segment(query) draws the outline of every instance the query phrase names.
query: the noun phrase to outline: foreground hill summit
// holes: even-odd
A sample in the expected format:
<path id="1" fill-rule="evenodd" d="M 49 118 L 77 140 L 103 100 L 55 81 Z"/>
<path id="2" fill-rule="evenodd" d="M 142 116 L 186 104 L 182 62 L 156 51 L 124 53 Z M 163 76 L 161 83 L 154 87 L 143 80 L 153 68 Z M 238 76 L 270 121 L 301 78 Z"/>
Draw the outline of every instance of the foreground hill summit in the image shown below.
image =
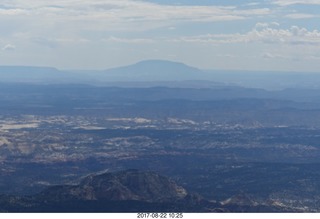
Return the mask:
<path id="1" fill-rule="evenodd" d="M 92 175 L 85 178 L 79 185 L 61 186 L 56 186 L 46 189 L 38 196 L 39 198 L 53 201 L 70 199 L 73 200 L 102 200 L 119 201 L 130 200 L 150 202 L 165 202 L 177 200 L 185 198 L 187 195 L 187 191 L 176 183 L 165 177 L 152 172 L 144 172 L 136 170 L 130 170 L 113 173 L 107 173 L 99 175 Z"/>
<path id="2" fill-rule="evenodd" d="M 106 173 L 97 175 L 93 174 L 85 178 L 77 185 L 66 185 L 52 186 L 35 195 L 21 197 L 4 195 L 0 196 L 0 212 L 251 212 L 279 212 L 292 211 L 292 209 L 284 209 L 278 206 L 273 206 L 259 205 L 250 200 L 246 196 L 245 201 L 237 202 L 230 201 L 232 198 L 226 203 L 221 203 L 214 201 L 209 201 L 197 194 L 188 192 L 186 189 L 178 185 L 170 179 L 152 172 L 148 172 L 136 170 L 127 170 L 125 171 Z"/>

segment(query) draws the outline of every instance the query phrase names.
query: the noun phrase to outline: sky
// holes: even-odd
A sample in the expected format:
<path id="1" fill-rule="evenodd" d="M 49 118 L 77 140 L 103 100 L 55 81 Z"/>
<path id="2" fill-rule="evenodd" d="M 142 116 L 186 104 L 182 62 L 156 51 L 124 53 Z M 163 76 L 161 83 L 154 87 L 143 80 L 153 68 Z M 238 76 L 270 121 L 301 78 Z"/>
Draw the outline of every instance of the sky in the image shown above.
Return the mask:
<path id="1" fill-rule="evenodd" d="M 103 69 L 135 63 L 142 60 L 153 59 L 170 60 L 180 62 L 203 69 L 231 69 L 244 70 L 320 72 L 320 0 L 177 0 L 42 0 L 0 0 L 0 65 L 52 66 L 61 69 Z"/>

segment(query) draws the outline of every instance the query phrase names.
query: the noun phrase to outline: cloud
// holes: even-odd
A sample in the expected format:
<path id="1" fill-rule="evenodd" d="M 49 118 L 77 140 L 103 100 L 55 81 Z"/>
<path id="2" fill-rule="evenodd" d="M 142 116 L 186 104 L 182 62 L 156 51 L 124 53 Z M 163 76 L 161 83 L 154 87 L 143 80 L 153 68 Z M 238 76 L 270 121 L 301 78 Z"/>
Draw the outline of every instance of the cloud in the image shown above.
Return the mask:
<path id="1" fill-rule="evenodd" d="M 41 37 L 29 37 L 31 43 L 39 45 L 42 47 L 53 49 L 62 48 L 67 46 L 78 45 L 89 43 L 92 42 L 88 40 L 83 38 L 63 38 L 55 37 L 57 38 L 49 37 L 51 38 Z"/>
<path id="2" fill-rule="evenodd" d="M 320 5 L 320 1 L 318 0 L 274 0 L 273 3 L 274 4 L 281 6 L 287 6 L 300 4 L 307 5 Z"/>
<path id="3" fill-rule="evenodd" d="M 252 42 L 272 43 L 279 44 L 314 44 L 312 45 L 319 44 L 320 46 L 320 32 L 317 30 L 310 31 L 305 28 L 301 28 L 297 26 L 292 26 L 288 29 L 284 29 L 274 28 L 267 27 L 261 30 L 253 30 L 245 35 L 244 38 Z"/>
<path id="4" fill-rule="evenodd" d="M 288 29 L 282 29 L 277 27 L 277 23 L 268 24 L 266 23 L 257 23 L 254 28 L 250 31 L 246 33 L 242 34 L 238 33 L 234 34 L 210 34 L 194 36 L 181 37 L 173 41 L 179 42 L 200 43 L 224 44 L 239 43 L 255 43 L 274 44 L 305 45 L 320 45 L 320 30 L 314 30 L 310 31 L 305 28 L 301 28 L 297 26 L 292 26 Z"/>
<path id="5" fill-rule="evenodd" d="M 18 9 L 8 9 L 0 8 L 0 16 L 7 15 L 11 16 L 20 15 L 26 15 L 28 14 L 27 10 L 16 8 Z"/>
<path id="6" fill-rule="evenodd" d="M 276 54 L 289 55 L 285 51 L 295 52 L 294 45 L 303 45 L 298 47 L 297 52 L 305 53 L 302 46 L 308 46 L 311 55 L 317 55 L 310 45 L 318 49 L 320 45 L 319 30 L 314 30 L 302 27 L 304 20 L 299 21 L 299 26 L 294 26 L 295 19 L 304 19 L 318 14 L 308 15 L 298 7 L 286 8 L 286 6 L 298 4 L 320 4 L 320 1 L 300 0 L 271 0 L 263 1 L 251 0 L 242 2 L 232 1 L 203 1 L 208 3 L 193 1 L 194 4 L 188 4 L 181 0 L 179 4 L 173 4 L 168 1 L 128 0 L 2 0 L 0 8 L 0 50 L 14 50 L 16 44 L 19 49 L 19 53 L 16 52 L 6 58 L 13 63 L 26 62 L 67 67 L 91 66 L 93 68 L 106 66 L 113 62 L 123 64 L 128 61 L 145 58 L 150 58 L 150 54 L 159 57 L 165 57 L 169 54 L 176 54 L 178 59 L 197 59 L 204 63 L 202 55 L 208 57 L 221 53 L 220 59 L 227 59 L 231 57 L 235 60 L 241 60 L 244 53 L 262 59 L 260 54 L 265 54 L 265 58 L 277 58 Z M 146 54 L 135 55 L 132 48 L 140 47 Z M 277 22 L 272 23 L 268 21 L 279 21 L 284 19 L 287 26 L 282 28 Z M 110 57 L 110 63 L 106 63 L 106 57 Z M 315 24 L 305 24 L 309 27 Z M 97 59 L 98 54 L 103 59 Z M 253 26 L 247 30 L 248 25 Z M 153 52 L 157 48 L 157 53 Z"/>
<path id="7" fill-rule="evenodd" d="M 111 36 L 111 37 L 104 39 L 101 41 L 108 42 L 124 43 L 133 44 L 139 44 L 154 43 L 155 41 L 155 40 L 148 38 L 122 38 Z"/>
<path id="8" fill-rule="evenodd" d="M 256 6 L 261 4 L 261 2 L 251 2 L 246 4 L 248 6 Z"/>
<path id="9" fill-rule="evenodd" d="M 314 18 L 318 18 L 319 16 L 311 14 L 295 13 L 291 13 L 293 14 L 288 14 L 284 16 L 285 18 L 294 19 L 305 19 Z"/>
<path id="10" fill-rule="evenodd" d="M 266 23 L 262 23 L 260 22 L 256 24 L 254 28 L 255 29 L 262 29 L 270 27 L 276 27 L 280 26 L 280 24 L 276 22 Z"/>
<path id="11" fill-rule="evenodd" d="M 241 21 L 254 17 L 265 16 L 271 13 L 270 9 L 266 8 L 239 8 L 235 6 L 201 5 L 175 5 L 151 3 L 150 1 L 132 0 L 60 0 L 51 1 L 47 0 L 34 0 L 30 1 L 20 0 L 4 0 L 1 2 L 0 15 L 0 26 L 5 28 L 0 29 L 0 34 L 4 37 L 5 42 L 9 41 L 30 48 L 35 44 L 41 48 L 60 49 L 68 45 L 77 44 L 82 44 L 85 42 L 97 43 L 105 41 L 127 44 L 148 44 L 163 41 L 150 37 L 154 30 L 158 30 L 159 38 L 164 38 L 171 34 L 179 34 L 185 26 L 185 24 L 195 27 L 198 23 L 205 23 Z M 147 36 L 143 36 L 144 32 L 152 33 Z"/>
<path id="12" fill-rule="evenodd" d="M 16 49 L 16 46 L 11 44 L 8 44 L 3 47 L 2 48 L 3 51 L 12 51 Z"/>
<path id="13" fill-rule="evenodd" d="M 267 23 L 260 23 L 260 22 L 256 24 L 255 27 L 256 28 L 265 28 L 269 26 L 269 24 Z"/>
<path id="14" fill-rule="evenodd" d="M 262 58 L 267 59 L 287 59 L 291 58 L 289 56 L 285 56 L 280 54 L 275 54 L 267 52 L 262 54 Z"/>
<path id="15" fill-rule="evenodd" d="M 235 6 L 220 6 L 210 5 L 206 6 L 188 5 L 172 5 L 158 4 L 145 1 L 123 0 L 92 0 L 88 1 L 80 0 L 70 0 L 66 1 L 60 0 L 53 1 L 45 0 L 36 0 L 30 1 L 12 0 L 4 2 L 5 8 L 0 9 L 0 16 L 13 16 L 21 22 L 25 24 L 26 27 L 30 26 L 33 30 L 38 29 L 58 31 L 59 29 L 64 31 L 73 32 L 86 30 L 94 30 L 98 31 L 107 30 L 146 30 L 164 26 L 173 26 L 177 23 L 186 22 L 212 22 L 242 20 L 256 16 L 267 15 L 271 13 L 270 9 L 266 8 L 239 9 Z"/>
<path id="16" fill-rule="evenodd" d="M 314 60 L 320 60 L 320 56 L 318 55 L 312 55 L 308 57 L 309 59 Z"/>

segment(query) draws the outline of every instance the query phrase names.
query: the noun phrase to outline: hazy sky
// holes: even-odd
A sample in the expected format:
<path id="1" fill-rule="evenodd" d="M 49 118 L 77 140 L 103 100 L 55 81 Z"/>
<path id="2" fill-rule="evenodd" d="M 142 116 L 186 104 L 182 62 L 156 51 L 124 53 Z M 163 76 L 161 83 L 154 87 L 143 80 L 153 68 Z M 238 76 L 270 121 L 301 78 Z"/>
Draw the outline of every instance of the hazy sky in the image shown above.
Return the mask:
<path id="1" fill-rule="evenodd" d="M 178 61 L 201 68 L 216 69 L 290 70 L 301 71 L 320 71 L 320 0 L 216 0 L 64 0 L 0 0 L 0 65 L 26 65 L 51 66 L 63 69 L 100 69 L 129 64 L 146 59 L 164 59 Z"/>

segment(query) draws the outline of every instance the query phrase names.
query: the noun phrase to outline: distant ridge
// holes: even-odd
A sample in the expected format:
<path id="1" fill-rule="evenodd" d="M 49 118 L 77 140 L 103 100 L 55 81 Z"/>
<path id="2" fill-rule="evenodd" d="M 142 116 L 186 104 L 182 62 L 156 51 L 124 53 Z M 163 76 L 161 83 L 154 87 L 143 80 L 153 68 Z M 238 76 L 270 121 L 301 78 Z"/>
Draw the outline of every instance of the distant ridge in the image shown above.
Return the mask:
<path id="1" fill-rule="evenodd" d="M 37 72 L 50 71 L 55 72 L 59 71 L 59 70 L 53 67 L 49 67 L 31 66 L 12 66 L 7 65 L 3 66 L 0 66 L 0 73 L 12 72 L 19 73 Z"/>
<path id="2" fill-rule="evenodd" d="M 65 72 L 64 72 L 52 67 L 45 67 L 25 66 L 0 66 L 0 82 L 5 82 L 24 83 L 22 82 L 29 83 L 60 83 L 69 79 L 70 79 L 70 76 Z"/>

